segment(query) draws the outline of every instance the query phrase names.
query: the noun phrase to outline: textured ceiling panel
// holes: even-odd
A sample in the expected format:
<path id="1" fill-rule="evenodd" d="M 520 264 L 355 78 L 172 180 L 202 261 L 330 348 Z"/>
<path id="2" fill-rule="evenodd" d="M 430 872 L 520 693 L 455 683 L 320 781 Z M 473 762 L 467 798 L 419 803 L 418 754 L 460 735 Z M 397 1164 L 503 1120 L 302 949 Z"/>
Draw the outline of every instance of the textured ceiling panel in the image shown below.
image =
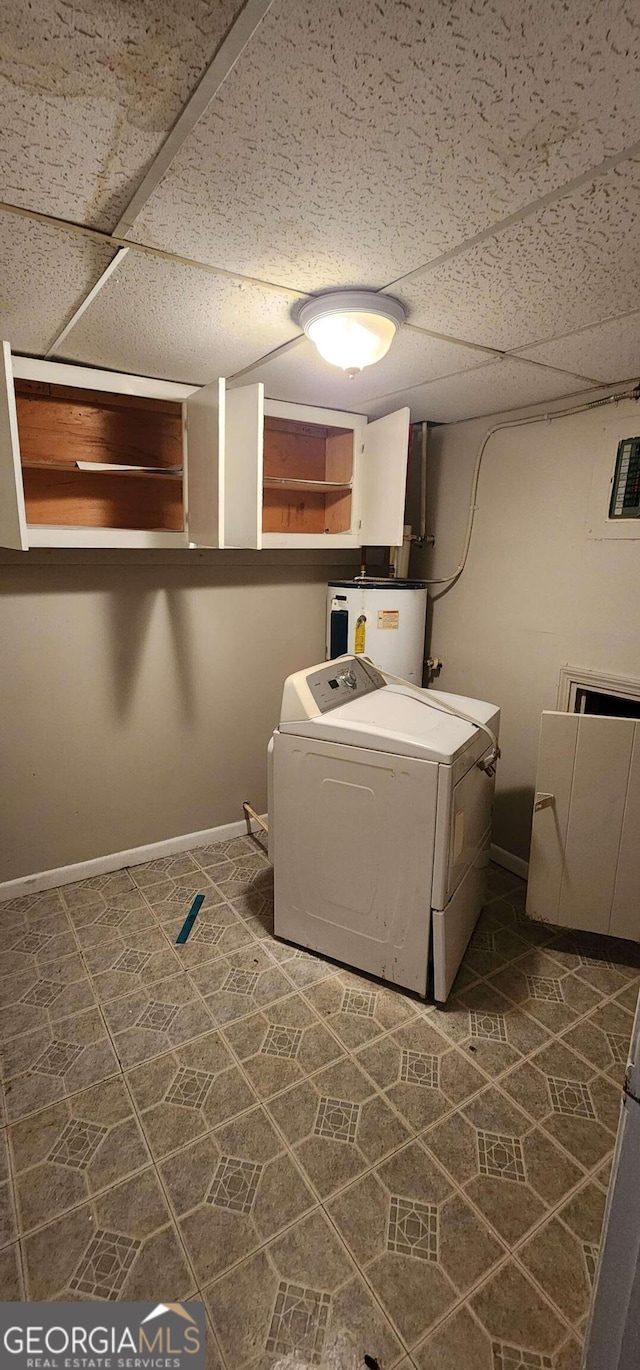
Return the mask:
<path id="1" fill-rule="evenodd" d="M 633 159 L 587 185 L 582 191 L 568 195 L 462 254 L 393 291 L 407 304 L 412 322 L 435 331 L 451 333 L 477 343 L 507 350 L 519 349 L 556 334 L 572 331 L 618 312 L 627 312 L 637 305 L 640 288 L 640 162 Z"/>
<path id="2" fill-rule="evenodd" d="M 426 337 L 407 329 L 400 329 L 386 358 L 351 379 L 323 360 L 312 343 L 306 339 L 285 353 L 266 362 L 240 380 L 239 385 L 260 380 L 265 383 L 265 394 L 271 398 L 317 404 L 349 411 L 366 412 L 369 402 L 388 393 L 435 377 L 465 370 L 486 360 L 487 353 Z"/>
<path id="3" fill-rule="evenodd" d="M 34 222 L 9 214 L 0 214 L 0 334 L 10 342 L 14 351 L 44 353 L 108 265 L 114 255 L 112 250 L 74 233 Z"/>
<path id="4" fill-rule="evenodd" d="M 111 229 L 213 55 L 239 7 L 239 0 L 110 0 L 30 0 L 5 0 L 0 16 L 0 98 L 3 114 L 0 130 L 0 198 L 13 204 Z"/>
<path id="5" fill-rule="evenodd" d="M 524 350 L 521 355 L 547 365 L 567 367 L 605 382 L 613 382 L 640 376 L 640 311 L 626 317 L 604 323 L 571 335 Z"/>
<path id="6" fill-rule="evenodd" d="M 451 422 L 553 399 L 585 390 L 585 380 L 578 377 L 524 364 L 511 359 L 505 359 L 456 376 L 440 379 L 386 398 L 369 406 L 369 413 L 379 415 L 386 414 L 404 405 L 410 406 L 412 422 L 428 419 L 443 422 Z"/>
<path id="7" fill-rule="evenodd" d="M 64 342 L 61 352 L 66 358 L 118 370 L 197 384 L 205 383 L 220 375 L 228 375 L 293 337 L 300 330 L 290 317 L 292 297 L 144 255 L 134 250 L 129 253 Z"/>
<path id="8" fill-rule="evenodd" d="M 639 52 L 636 0 L 616 0 L 615 25 L 610 5 L 587 0 L 437 0 L 360 0 L 354 5 L 335 0 L 276 0 L 217 97 L 185 144 L 135 226 L 135 237 L 205 260 L 309 291 L 337 284 L 382 285 L 472 236 L 640 138 L 640 106 L 637 99 Z"/>

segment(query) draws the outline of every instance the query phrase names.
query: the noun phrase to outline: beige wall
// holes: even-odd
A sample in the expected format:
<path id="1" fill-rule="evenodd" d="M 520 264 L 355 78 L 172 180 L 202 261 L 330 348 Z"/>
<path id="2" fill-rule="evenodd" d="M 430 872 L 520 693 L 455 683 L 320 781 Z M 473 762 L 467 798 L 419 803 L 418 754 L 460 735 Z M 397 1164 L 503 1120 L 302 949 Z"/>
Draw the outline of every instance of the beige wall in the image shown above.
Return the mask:
<path id="1" fill-rule="evenodd" d="M 2 791 L 0 881 L 238 820 L 243 799 L 249 798 L 260 810 L 266 807 L 266 744 L 278 717 L 282 682 L 288 673 L 324 658 L 325 585 L 330 576 L 353 574 L 357 559 L 344 552 L 341 564 L 326 553 L 36 553 L 3 555 L 0 564 L 0 766 Z"/>
<path id="2" fill-rule="evenodd" d="M 559 668 L 565 664 L 640 678 L 640 540 L 599 540 L 588 536 L 594 506 L 606 517 L 608 481 L 620 437 L 640 433 L 640 407 L 632 401 L 582 415 L 496 434 L 487 446 L 482 470 L 474 532 L 467 569 L 457 584 L 432 606 L 430 652 L 443 658 L 442 687 L 494 701 L 502 707 L 502 758 L 498 772 L 494 839 L 499 846 L 525 859 L 528 854 L 540 711 L 556 708 Z M 430 433 L 428 530 L 436 536 L 436 548 L 412 561 L 413 574 L 445 575 L 457 565 L 461 551 L 473 464 L 481 438 L 501 416 L 434 428 Z"/>

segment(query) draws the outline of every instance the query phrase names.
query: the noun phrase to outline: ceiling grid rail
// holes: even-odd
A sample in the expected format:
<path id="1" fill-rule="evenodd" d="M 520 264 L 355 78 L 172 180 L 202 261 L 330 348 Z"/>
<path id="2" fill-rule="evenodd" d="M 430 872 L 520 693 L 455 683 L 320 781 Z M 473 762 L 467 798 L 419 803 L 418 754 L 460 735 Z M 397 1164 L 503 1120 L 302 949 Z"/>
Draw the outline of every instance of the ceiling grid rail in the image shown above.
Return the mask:
<path id="1" fill-rule="evenodd" d="M 270 8 L 274 0 L 248 0 L 232 24 L 214 56 L 114 228 L 111 236 L 115 239 L 124 237 L 133 226 L 137 218 L 157 187 L 179 151 L 218 92 Z M 55 355 L 68 335 L 127 255 L 128 245 L 119 251 L 47 350 L 46 357 Z"/>

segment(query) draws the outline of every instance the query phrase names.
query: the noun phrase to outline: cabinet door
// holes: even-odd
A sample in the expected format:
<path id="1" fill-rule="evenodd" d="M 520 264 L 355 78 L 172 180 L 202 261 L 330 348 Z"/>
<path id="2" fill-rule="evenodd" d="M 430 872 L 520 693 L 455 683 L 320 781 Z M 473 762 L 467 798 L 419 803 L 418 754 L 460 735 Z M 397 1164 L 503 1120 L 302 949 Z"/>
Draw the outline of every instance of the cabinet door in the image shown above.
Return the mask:
<path id="1" fill-rule="evenodd" d="M 629 889 L 637 891 L 640 872 L 636 826 L 638 809 L 637 782 L 632 765 L 640 724 L 630 719 L 551 712 L 542 714 L 527 895 L 528 916 L 563 926 L 640 940 L 640 918 L 637 912 L 637 894 L 630 906 Z M 635 836 L 629 841 L 630 827 Z"/>
<path id="2" fill-rule="evenodd" d="M 363 545 L 398 546 L 402 544 L 403 534 L 406 478 L 408 454 L 410 412 L 407 407 L 366 425 L 364 440 L 364 449 L 358 461 L 359 517 L 360 521 L 359 542 Z"/>
<path id="3" fill-rule="evenodd" d="M 22 474 L 10 345 L 4 341 L 0 385 L 0 545 L 19 550 L 28 550 L 28 544 Z"/>
<path id="4" fill-rule="evenodd" d="M 223 546 L 241 548 L 262 548 L 263 454 L 264 428 L 264 384 L 258 383 L 226 391 L 225 437 L 223 467 L 221 482 L 223 509 Z"/>
<path id="5" fill-rule="evenodd" d="M 225 380 L 221 379 L 199 389 L 185 401 L 187 436 L 187 468 L 186 491 L 187 524 L 190 542 L 198 546 L 224 547 L 223 508 L 223 485 L 225 429 Z"/>

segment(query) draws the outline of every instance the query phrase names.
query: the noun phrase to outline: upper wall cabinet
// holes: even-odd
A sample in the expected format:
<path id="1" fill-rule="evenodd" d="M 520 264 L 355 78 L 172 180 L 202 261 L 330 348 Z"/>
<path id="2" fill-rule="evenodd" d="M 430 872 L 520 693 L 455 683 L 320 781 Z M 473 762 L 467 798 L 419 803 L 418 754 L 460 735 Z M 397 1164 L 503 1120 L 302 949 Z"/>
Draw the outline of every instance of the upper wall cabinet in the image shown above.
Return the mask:
<path id="1" fill-rule="evenodd" d="M 226 391 L 224 432 L 219 435 L 222 545 L 251 547 L 358 547 L 362 545 L 398 545 L 402 543 L 410 414 L 407 408 L 371 423 L 360 415 L 265 399 L 262 383 Z"/>
<path id="2" fill-rule="evenodd" d="M 33 546 L 118 547 L 355 547 L 365 544 L 398 545 L 402 540 L 409 416 L 406 409 L 370 424 L 361 416 L 264 400 L 262 384 L 228 390 L 223 380 L 198 388 L 63 364 L 13 357 L 5 342 L 0 380 L 0 545 L 25 550 Z"/>

